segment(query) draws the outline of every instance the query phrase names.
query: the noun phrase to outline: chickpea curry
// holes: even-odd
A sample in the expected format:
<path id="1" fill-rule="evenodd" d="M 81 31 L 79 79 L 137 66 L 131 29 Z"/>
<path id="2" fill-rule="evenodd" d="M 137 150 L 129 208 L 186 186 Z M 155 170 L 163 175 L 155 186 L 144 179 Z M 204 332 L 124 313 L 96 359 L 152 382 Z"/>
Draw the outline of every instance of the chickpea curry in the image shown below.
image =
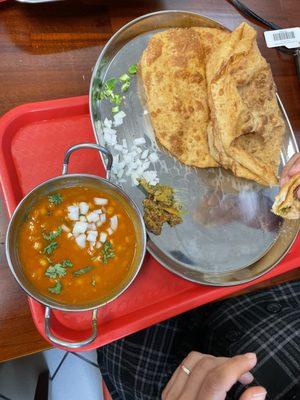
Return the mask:
<path id="1" fill-rule="evenodd" d="M 34 286 L 43 294 L 65 304 L 83 305 L 106 297 L 115 292 L 129 277 L 136 249 L 136 239 L 134 226 L 130 218 L 124 209 L 111 194 L 103 192 L 93 188 L 76 186 L 65 188 L 38 200 L 29 213 L 20 230 L 19 237 L 19 254 L 25 275 Z"/>

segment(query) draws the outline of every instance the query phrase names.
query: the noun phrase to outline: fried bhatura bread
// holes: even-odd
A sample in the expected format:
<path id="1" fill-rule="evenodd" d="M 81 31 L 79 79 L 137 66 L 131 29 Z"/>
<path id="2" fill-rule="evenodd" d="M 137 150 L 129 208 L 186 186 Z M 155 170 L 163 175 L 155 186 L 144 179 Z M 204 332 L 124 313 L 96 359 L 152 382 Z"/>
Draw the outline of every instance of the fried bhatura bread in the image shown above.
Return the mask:
<path id="1" fill-rule="evenodd" d="M 209 104 L 211 113 L 211 122 L 208 126 L 208 138 L 211 155 L 224 167 L 232 170 L 234 175 L 250 179 L 264 185 L 277 185 L 277 170 L 280 159 L 281 143 L 285 128 L 276 99 L 274 84 L 269 66 L 258 50 L 256 42 L 256 31 L 244 22 L 232 33 L 228 39 L 209 55 L 206 68 Z"/>
<path id="2" fill-rule="evenodd" d="M 287 219 L 300 219 L 300 202 L 296 195 L 297 188 L 300 186 L 300 175 L 299 173 L 294 176 L 286 183 L 282 187 L 279 193 L 276 197 L 272 209 L 273 213 Z"/>
<path id="3" fill-rule="evenodd" d="M 146 95 L 147 105 L 156 137 L 160 143 L 184 164 L 202 168 L 211 167 L 216 167 L 218 164 L 209 152 L 207 136 L 207 127 L 210 118 L 210 114 L 207 99 L 206 72 L 205 68 L 206 60 L 212 50 L 223 42 L 231 34 L 220 29 L 208 28 L 179 28 L 177 29 L 170 29 L 156 34 L 150 39 L 147 47 L 142 56 L 140 63 L 140 69 Z"/>

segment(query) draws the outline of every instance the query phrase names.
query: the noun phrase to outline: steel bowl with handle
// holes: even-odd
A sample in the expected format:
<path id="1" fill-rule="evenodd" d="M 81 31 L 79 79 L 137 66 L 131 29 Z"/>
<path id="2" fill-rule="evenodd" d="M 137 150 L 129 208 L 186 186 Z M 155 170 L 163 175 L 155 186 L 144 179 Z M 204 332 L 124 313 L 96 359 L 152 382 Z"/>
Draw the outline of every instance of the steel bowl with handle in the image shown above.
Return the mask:
<path id="1" fill-rule="evenodd" d="M 114 300 L 126 290 L 138 274 L 144 258 L 146 249 L 146 231 L 142 215 L 139 209 L 134 202 L 128 197 L 126 193 L 117 186 L 110 182 L 110 173 L 113 159 L 111 153 L 105 148 L 97 144 L 83 143 L 71 147 L 66 153 L 63 162 L 62 175 L 48 180 L 42 183 L 36 187 L 24 197 L 15 210 L 9 224 L 6 237 L 6 254 L 9 266 L 13 275 L 21 287 L 29 296 L 46 306 L 45 313 L 45 331 L 46 335 L 51 342 L 58 345 L 70 348 L 80 348 L 90 343 L 97 337 L 98 331 L 97 312 L 99 307 L 103 306 L 109 302 Z M 127 213 L 133 222 L 136 239 L 136 249 L 130 272 L 126 280 L 112 291 L 108 296 L 102 298 L 100 293 L 98 299 L 92 302 L 82 305 L 67 304 L 41 294 L 27 278 L 24 272 L 20 261 L 18 249 L 18 241 L 20 228 L 24 221 L 24 218 L 39 198 L 64 188 L 79 186 L 95 188 L 110 194 L 115 198 Z M 78 342 L 64 341 L 54 336 L 51 330 L 51 308 L 64 311 L 77 312 L 92 310 L 92 335 L 85 340 Z M 70 156 L 75 150 L 86 149 L 96 149 L 107 158 L 106 172 L 106 178 L 102 178 L 91 174 L 68 174 L 68 165 Z"/>

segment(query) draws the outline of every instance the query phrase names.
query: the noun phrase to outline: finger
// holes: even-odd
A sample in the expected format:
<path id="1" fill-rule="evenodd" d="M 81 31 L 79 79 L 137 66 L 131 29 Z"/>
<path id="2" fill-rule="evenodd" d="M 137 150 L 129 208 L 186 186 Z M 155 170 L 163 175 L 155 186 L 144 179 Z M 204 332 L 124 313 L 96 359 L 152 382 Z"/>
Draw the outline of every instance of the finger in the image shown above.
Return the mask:
<path id="1" fill-rule="evenodd" d="M 181 392 L 190 376 L 185 372 L 183 370 L 181 366 L 182 364 L 191 371 L 193 369 L 197 362 L 201 360 L 205 355 L 197 352 L 191 352 L 183 361 L 181 365 L 176 370 L 163 392 L 164 399 L 171 400 L 177 398 Z"/>
<path id="2" fill-rule="evenodd" d="M 281 174 L 281 178 L 283 178 L 288 175 L 290 169 L 296 161 L 300 158 L 300 154 L 299 153 L 295 153 L 292 158 L 287 162 L 283 169 Z"/>
<path id="3" fill-rule="evenodd" d="M 162 393 L 162 398 L 163 400 L 167 399 L 167 396 L 170 390 L 174 383 L 174 382 L 177 378 L 179 371 L 179 370 L 181 367 L 179 366 L 175 371 L 172 376 L 171 378 L 168 382 Z"/>
<path id="4" fill-rule="evenodd" d="M 200 390 L 198 398 L 202 399 L 219 400 L 225 400 L 226 394 L 230 389 L 239 379 L 242 375 L 248 372 L 255 366 L 257 361 L 255 353 L 249 353 L 244 355 L 234 357 L 230 359 L 225 363 L 209 372 L 204 380 Z"/>
<path id="5" fill-rule="evenodd" d="M 293 164 L 289 170 L 288 172 L 288 176 L 292 177 L 293 176 L 299 173 L 300 171 L 300 159 L 297 159 Z"/>
<path id="6" fill-rule="evenodd" d="M 179 373 L 183 372 L 181 366 L 184 365 L 189 368 L 192 372 L 189 378 L 185 381 L 189 383 L 192 379 L 192 384 L 188 386 L 192 389 L 188 390 L 188 394 L 184 389 L 184 394 L 188 396 L 194 391 L 197 394 L 198 390 L 196 391 L 192 388 L 195 386 L 194 381 L 194 376 L 197 380 L 197 383 L 201 384 L 203 379 L 204 372 L 207 373 L 210 368 L 207 366 L 215 367 L 223 364 L 230 359 L 226 357 L 218 357 L 218 358 L 208 355 L 203 355 L 197 352 L 196 355 L 193 355 L 194 352 L 189 355 L 175 371 L 172 376 L 165 388 L 162 394 L 163 400 L 170 399 L 170 391 L 173 386 L 171 394 L 172 396 L 177 390 L 178 385 L 173 387 L 174 383 L 178 378 Z M 200 364 L 200 372 L 194 370 L 197 364 L 192 368 L 190 362 L 191 357 L 195 357 L 198 359 L 198 363 L 205 358 L 210 360 L 206 362 L 206 366 L 204 369 Z M 250 384 L 254 378 L 250 371 L 240 376 L 239 382 L 244 385 Z M 183 389 L 180 393 L 176 393 L 177 398 L 182 393 Z"/>
<path id="7" fill-rule="evenodd" d="M 267 392 L 266 391 L 263 387 L 252 387 L 248 389 L 247 389 L 242 395 L 239 400 L 265 400 Z"/>
<path id="8" fill-rule="evenodd" d="M 288 174 L 286 177 L 285 175 L 285 177 L 280 179 L 280 187 L 281 187 L 288 182 L 290 178 Z"/>
<path id="9" fill-rule="evenodd" d="M 297 196 L 300 201 L 300 188 L 298 188 L 296 194 L 297 192 Z"/>
<path id="10" fill-rule="evenodd" d="M 194 400 L 199 398 L 198 396 L 199 392 L 204 380 L 209 372 L 218 366 L 223 365 L 229 358 L 222 357 L 218 357 L 206 356 L 199 361 L 194 367 L 191 374 L 178 399 L 181 400 Z"/>
<path id="11" fill-rule="evenodd" d="M 249 372 L 247 372 L 241 376 L 238 380 L 241 384 L 246 385 L 250 384 L 254 379 L 254 376 Z"/>

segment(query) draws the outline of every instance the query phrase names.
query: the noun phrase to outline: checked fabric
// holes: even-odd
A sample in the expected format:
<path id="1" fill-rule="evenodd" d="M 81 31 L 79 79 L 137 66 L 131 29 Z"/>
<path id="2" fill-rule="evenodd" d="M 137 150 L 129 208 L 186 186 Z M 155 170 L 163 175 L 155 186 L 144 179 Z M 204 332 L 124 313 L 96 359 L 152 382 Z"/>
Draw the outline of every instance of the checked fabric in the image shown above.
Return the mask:
<path id="1" fill-rule="evenodd" d="M 113 400 L 155 400 L 161 398 L 161 392 L 177 367 L 190 351 L 194 350 L 217 356 L 232 356 L 248 352 L 256 352 L 258 360 L 257 366 L 252 371 L 255 378 L 253 385 L 263 385 L 268 391 L 267 400 L 300 400 L 300 281 L 287 283 L 265 290 L 203 306 L 134 334 L 98 349 L 98 361 L 102 375 L 111 394 Z M 227 400 L 238 400 L 245 387 L 237 383 L 227 395 Z"/>

